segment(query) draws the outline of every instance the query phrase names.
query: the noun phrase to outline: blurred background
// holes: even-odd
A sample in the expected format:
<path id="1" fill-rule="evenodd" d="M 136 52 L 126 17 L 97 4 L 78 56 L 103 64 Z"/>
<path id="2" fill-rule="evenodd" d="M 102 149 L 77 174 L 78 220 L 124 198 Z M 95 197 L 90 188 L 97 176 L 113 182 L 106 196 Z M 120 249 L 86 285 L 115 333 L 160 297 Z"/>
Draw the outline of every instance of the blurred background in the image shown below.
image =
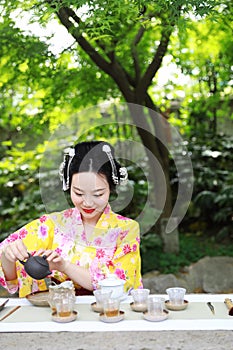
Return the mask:
<path id="1" fill-rule="evenodd" d="M 0 7 L 0 176 L 0 241 L 29 221 L 51 210 L 60 210 L 64 203 L 52 198 L 54 191 L 48 192 L 51 187 L 61 191 L 56 168 L 46 152 L 55 149 L 53 160 L 58 165 L 62 158 L 62 149 L 78 141 L 102 139 L 112 142 L 129 171 L 130 185 L 133 190 L 132 198 L 124 207 L 124 189 L 121 195 L 121 205 L 115 208 L 122 214 L 142 221 L 141 248 L 143 273 L 154 270 L 164 273 L 174 273 L 206 256 L 233 256 L 232 242 L 233 236 L 232 212 L 233 204 L 233 79 L 232 74 L 233 58 L 232 17 L 233 11 L 231 1 L 169 1 L 165 0 L 151 1 L 72 1 L 0 0 Z M 166 224 L 172 214 L 182 181 L 185 194 L 191 194 L 185 200 L 182 215 L 177 215 L 177 223 L 168 234 L 166 230 Z M 157 160 L 163 179 L 160 187 L 161 176 L 156 176 L 153 158 Z M 149 199 L 150 210 L 142 211 Z M 127 143 L 131 141 L 131 147 L 124 147 Z"/>

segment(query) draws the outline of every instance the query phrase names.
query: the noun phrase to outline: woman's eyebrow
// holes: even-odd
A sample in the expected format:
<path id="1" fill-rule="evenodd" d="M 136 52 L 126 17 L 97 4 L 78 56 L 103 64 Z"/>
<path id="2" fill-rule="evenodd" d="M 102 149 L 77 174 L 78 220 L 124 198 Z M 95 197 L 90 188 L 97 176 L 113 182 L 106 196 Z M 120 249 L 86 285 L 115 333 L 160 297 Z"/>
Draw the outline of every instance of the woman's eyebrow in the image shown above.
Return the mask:
<path id="1" fill-rule="evenodd" d="M 100 188 L 96 189 L 92 191 L 93 193 L 101 191 L 104 191 L 106 189 L 104 188 Z M 81 192 L 85 192 L 83 190 L 75 186 L 73 186 L 74 189 L 80 191 Z"/>
<path id="2" fill-rule="evenodd" d="M 73 189 L 77 190 L 81 192 L 83 191 L 79 188 L 75 186 L 73 186 Z"/>
<path id="3" fill-rule="evenodd" d="M 100 188 L 93 191 L 94 192 L 105 191 L 107 189 L 105 188 Z"/>

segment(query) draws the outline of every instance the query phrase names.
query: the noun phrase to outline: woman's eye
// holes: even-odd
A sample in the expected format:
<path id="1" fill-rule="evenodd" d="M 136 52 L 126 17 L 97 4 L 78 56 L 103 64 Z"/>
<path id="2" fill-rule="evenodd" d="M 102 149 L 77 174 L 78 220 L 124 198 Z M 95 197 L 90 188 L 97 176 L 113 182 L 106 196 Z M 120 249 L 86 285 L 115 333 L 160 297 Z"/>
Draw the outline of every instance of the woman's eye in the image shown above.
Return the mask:
<path id="1" fill-rule="evenodd" d="M 93 196 L 95 197 L 100 197 L 104 194 L 100 193 L 102 194 L 97 194 Z"/>
<path id="2" fill-rule="evenodd" d="M 79 196 L 83 196 L 82 195 L 81 193 L 75 193 L 75 195 Z"/>

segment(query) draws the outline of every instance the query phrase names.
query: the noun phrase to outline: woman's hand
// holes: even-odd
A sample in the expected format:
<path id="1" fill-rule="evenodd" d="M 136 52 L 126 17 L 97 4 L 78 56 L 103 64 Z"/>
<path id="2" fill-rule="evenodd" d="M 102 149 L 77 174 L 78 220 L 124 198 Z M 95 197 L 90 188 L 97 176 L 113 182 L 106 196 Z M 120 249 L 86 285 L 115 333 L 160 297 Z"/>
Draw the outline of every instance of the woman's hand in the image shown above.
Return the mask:
<path id="1" fill-rule="evenodd" d="M 49 264 L 49 268 L 51 271 L 54 270 L 61 271 L 59 272 L 65 273 L 65 270 L 69 262 L 65 260 L 55 251 L 53 250 L 40 250 L 34 255 L 39 255 L 46 256 L 46 259 Z"/>
<path id="2" fill-rule="evenodd" d="M 9 243 L 4 247 L 3 252 L 6 261 L 13 263 L 14 263 L 18 260 L 23 260 L 27 258 L 28 258 L 28 254 L 27 249 L 25 245 L 21 239 L 19 239 L 17 240 Z"/>
<path id="3" fill-rule="evenodd" d="M 16 267 L 16 261 L 19 260 L 23 260 L 27 258 L 28 258 L 28 254 L 27 249 L 25 245 L 22 240 L 19 239 L 17 240 L 9 243 L 5 245 L 2 252 L 1 259 L 2 268 L 6 279 L 8 281 L 12 281 L 16 279 L 17 278 Z"/>
<path id="4" fill-rule="evenodd" d="M 92 282 L 91 277 L 89 270 L 89 269 L 79 266 L 78 266 L 71 262 L 66 260 L 59 255 L 56 251 L 52 250 L 40 250 L 34 255 L 44 255 L 48 258 L 45 259 L 48 261 L 50 270 L 56 270 L 66 274 L 73 282 L 81 286 L 86 289 L 91 290 L 93 290 Z"/>

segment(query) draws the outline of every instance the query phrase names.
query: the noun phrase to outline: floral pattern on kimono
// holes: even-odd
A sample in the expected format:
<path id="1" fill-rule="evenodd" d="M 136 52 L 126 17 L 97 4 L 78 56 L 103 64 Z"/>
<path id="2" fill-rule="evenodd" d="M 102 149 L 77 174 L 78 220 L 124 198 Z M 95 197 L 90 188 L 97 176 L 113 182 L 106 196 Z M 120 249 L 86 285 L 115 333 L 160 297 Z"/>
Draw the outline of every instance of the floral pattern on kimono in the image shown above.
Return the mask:
<path id="1" fill-rule="evenodd" d="M 77 208 L 70 208 L 63 211 L 41 216 L 41 217 L 29 223 L 14 233 L 8 236 L 4 241 L 0 243 L 0 256 L 6 244 L 17 239 L 22 239 L 27 248 L 28 252 L 32 254 L 41 249 L 50 249 L 55 250 L 65 259 L 77 265 L 89 269 L 92 281 L 93 289 L 98 288 L 98 282 L 106 277 L 110 273 L 114 273 L 119 278 L 125 280 L 125 292 L 128 292 L 132 288 L 142 288 L 140 248 L 140 237 L 139 226 L 137 222 L 133 220 L 114 213 L 108 204 L 95 227 L 91 236 L 87 241 L 81 216 Z M 14 281 L 6 281 L 0 262 L 0 284 L 11 293 L 16 293 L 19 289 L 19 296 L 24 297 L 33 292 L 47 290 L 45 280 L 34 280 L 26 273 L 23 265 L 17 260 L 16 265 L 17 279 Z M 50 276 L 55 278 L 61 282 L 70 279 L 65 274 L 54 270 Z"/>

